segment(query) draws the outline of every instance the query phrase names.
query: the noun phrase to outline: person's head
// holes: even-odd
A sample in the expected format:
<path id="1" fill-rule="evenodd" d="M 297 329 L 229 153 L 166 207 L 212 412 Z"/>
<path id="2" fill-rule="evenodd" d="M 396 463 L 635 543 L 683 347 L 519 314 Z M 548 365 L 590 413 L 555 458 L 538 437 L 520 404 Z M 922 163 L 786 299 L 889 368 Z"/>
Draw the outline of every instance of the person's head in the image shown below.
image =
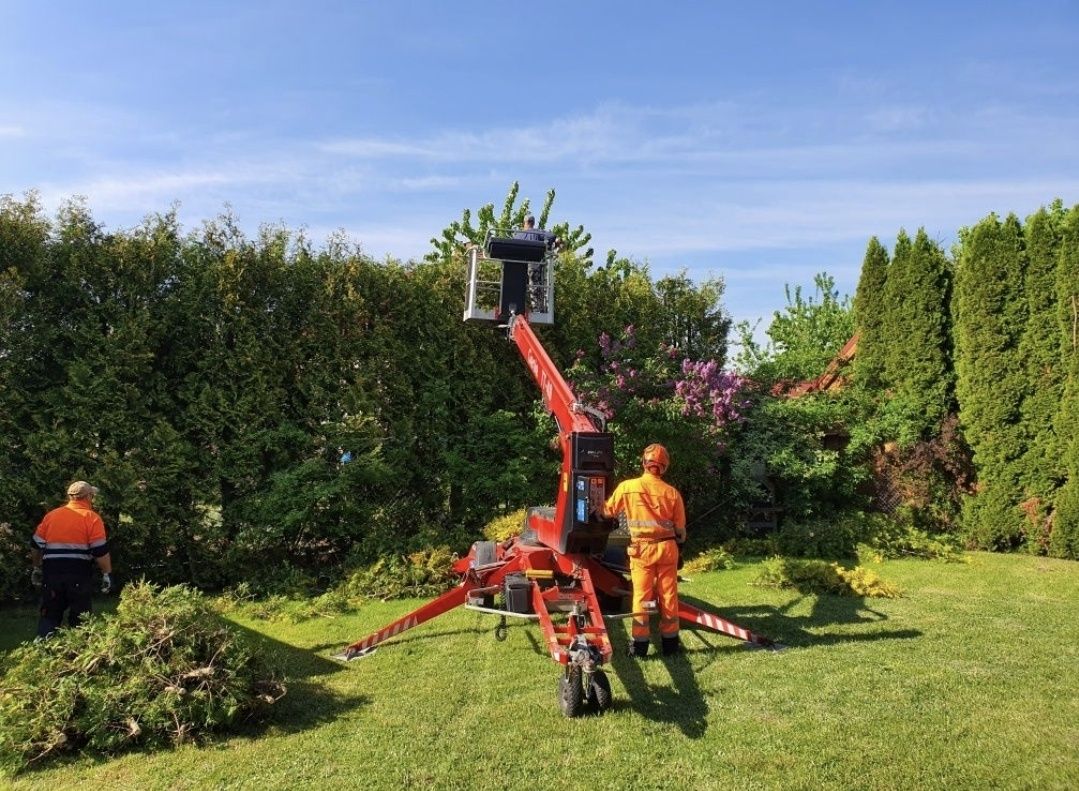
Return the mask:
<path id="1" fill-rule="evenodd" d="M 71 483 L 67 489 L 67 495 L 70 500 L 92 500 L 99 490 L 87 482 L 79 480 Z"/>
<path id="2" fill-rule="evenodd" d="M 524 227 L 530 229 L 535 228 L 535 217 L 530 214 L 525 217 L 524 222 Z"/>
<path id="3" fill-rule="evenodd" d="M 642 455 L 642 467 L 647 471 L 657 475 L 662 476 L 666 471 L 670 464 L 670 457 L 665 447 L 657 443 L 653 443 L 645 448 Z"/>

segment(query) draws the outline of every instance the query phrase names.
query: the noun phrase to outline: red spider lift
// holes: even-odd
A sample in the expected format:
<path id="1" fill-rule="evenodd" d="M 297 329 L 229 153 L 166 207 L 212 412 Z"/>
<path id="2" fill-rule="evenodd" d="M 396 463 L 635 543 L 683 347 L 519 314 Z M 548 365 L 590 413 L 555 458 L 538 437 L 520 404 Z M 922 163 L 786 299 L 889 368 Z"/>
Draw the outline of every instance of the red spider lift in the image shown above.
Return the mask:
<path id="1" fill-rule="evenodd" d="M 578 401 L 532 330 L 529 317 L 539 323 L 553 323 L 553 254 L 546 242 L 490 232 L 484 246 L 469 250 L 466 320 L 498 320 L 522 356 L 556 422 L 563 459 L 555 507 L 529 508 L 521 534 L 502 542 L 482 541 L 474 543 L 468 555 L 453 565 L 461 581 L 451 590 L 347 647 L 339 657 L 347 660 L 367 656 L 381 643 L 460 606 L 501 617 L 494 636 L 504 641 L 508 616 L 537 621 L 551 657 L 563 667 L 558 690 L 559 705 L 565 716 L 574 717 L 589 709 L 604 711 L 612 704 L 611 686 L 602 666 L 611 659 L 613 649 L 604 620 L 633 617 L 625 611 L 631 593 L 623 548 L 607 545 L 616 522 L 602 518 L 604 500 L 613 487 L 614 447 L 602 414 Z M 725 634 L 754 646 L 773 647 L 774 642 L 726 620 L 680 601 L 679 616 L 686 624 Z"/>

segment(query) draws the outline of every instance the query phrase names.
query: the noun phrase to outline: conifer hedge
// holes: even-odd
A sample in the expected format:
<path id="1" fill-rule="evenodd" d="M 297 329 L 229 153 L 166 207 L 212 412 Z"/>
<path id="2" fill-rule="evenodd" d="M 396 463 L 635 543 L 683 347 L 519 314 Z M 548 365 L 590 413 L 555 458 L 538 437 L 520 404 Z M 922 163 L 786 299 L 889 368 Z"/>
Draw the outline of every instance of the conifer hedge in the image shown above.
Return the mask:
<path id="1" fill-rule="evenodd" d="M 944 442 L 953 413 L 959 416 L 963 443 L 971 448 L 977 481 L 967 495 L 965 464 L 950 465 L 954 495 L 963 499 L 962 530 L 969 546 L 996 550 L 1023 546 L 1032 551 L 1079 559 L 1079 356 L 1077 352 L 1079 288 L 1079 205 L 1068 211 L 1059 200 L 1026 218 L 990 216 L 963 230 L 950 258 L 920 230 L 914 240 L 900 230 L 891 261 L 874 238 L 867 249 L 855 305 L 856 326 L 861 335 L 854 375 L 859 393 L 868 396 L 865 417 L 870 435 L 875 432 L 882 444 L 907 443 L 905 467 L 927 448 Z"/>
<path id="2" fill-rule="evenodd" d="M 515 349 L 494 326 L 462 323 L 465 258 L 451 226 L 427 261 L 376 261 L 339 238 L 318 247 L 302 234 L 269 225 L 251 239 L 228 214 L 185 232 L 173 213 L 151 216 L 133 230 L 107 230 L 80 203 L 70 203 L 54 219 L 45 216 L 36 200 L 0 200 L 0 597 L 30 588 L 25 542 L 45 511 L 60 503 L 67 482 L 81 477 L 96 484 L 119 575 L 211 587 L 264 582 L 292 566 L 313 580 L 390 555 L 442 544 L 464 550 L 494 514 L 552 501 L 559 460 L 548 445 L 555 428 L 535 406 L 537 391 Z M 683 276 L 653 280 L 645 266 L 612 255 L 603 267 L 575 249 L 588 235 L 564 228 L 569 245 L 557 269 L 560 323 L 538 331 L 563 370 L 581 354 L 597 356 L 596 337 L 635 325 L 643 349 L 675 348 L 686 358 L 724 362 L 729 321 L 721 306 L 722 282 L 695 284 Z M 712 499 L 722 487 L 689 487 Z M 705 472 L 687 463 L 680 473 L 688 477 Z M 515 217 L 514 192 L 502 214 Z M 630 446 L 647 442 L 629 431 Z M 484 223 L 497 221 L 485 206 Z"/>

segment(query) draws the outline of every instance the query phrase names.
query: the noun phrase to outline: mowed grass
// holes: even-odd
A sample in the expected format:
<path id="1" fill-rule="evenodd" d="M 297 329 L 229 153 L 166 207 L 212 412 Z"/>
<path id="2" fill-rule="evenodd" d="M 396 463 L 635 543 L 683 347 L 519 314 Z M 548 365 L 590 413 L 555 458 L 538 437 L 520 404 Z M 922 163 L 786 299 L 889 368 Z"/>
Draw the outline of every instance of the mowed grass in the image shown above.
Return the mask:
<path id="1" fill-rule="evenodd" d="M 297 624 L 237 621 L 279 651 L 294 677 L 271 722 L 205 745 L 105 759 L 69 758 L 15 778 L 14 788 L 200 789 L 205 788 L 517 788 L 660 789 L 683 788 L 903 788 L 1079 788 L 1079 564 L 1024 556 L 977 554 L 970 565 L 906 561 L 884 563 L 878 570 L 907 591 L 901 600 L 870 600 L 812 596 L 751 587 L 757 564 L 701 575 L 682 585 L 683 596 L 711 604 L 720 614 L 791 646 L 780 653 L 747 650 L 724 636 L 683 631 L 686 657 L 633 662 L 620 656 L 627 639 L 624 621 L 612 628 L 619 654 L 610 669 L 615 705 L 606 715 L 567 720 L 557 711 L 555 692 L 559 669 L 543 652 L 536 626 L 512 622 L 505 643 L 492 638 L 496 619 L 461 610 L 412 630 L 362 660 L 341 666 L 329 655 L 421 602 L 370 603 L 353 614 Z M 3 648 L 32 633 L 34 614 L 26 609 L 0 613 Z"/>

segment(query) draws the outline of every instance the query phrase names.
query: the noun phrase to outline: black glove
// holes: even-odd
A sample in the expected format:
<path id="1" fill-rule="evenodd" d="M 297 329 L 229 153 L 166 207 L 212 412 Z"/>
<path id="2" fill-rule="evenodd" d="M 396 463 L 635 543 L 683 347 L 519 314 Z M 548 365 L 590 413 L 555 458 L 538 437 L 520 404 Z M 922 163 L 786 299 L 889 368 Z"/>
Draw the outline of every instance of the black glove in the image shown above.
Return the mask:
<path id="1" fill-rule="evenodd" d="M 110 592 L 112 588 L 112 581 L 110 573 L 104 573 L 102 576 L 100 591 L 102 594 L 106 594 Z"/>

